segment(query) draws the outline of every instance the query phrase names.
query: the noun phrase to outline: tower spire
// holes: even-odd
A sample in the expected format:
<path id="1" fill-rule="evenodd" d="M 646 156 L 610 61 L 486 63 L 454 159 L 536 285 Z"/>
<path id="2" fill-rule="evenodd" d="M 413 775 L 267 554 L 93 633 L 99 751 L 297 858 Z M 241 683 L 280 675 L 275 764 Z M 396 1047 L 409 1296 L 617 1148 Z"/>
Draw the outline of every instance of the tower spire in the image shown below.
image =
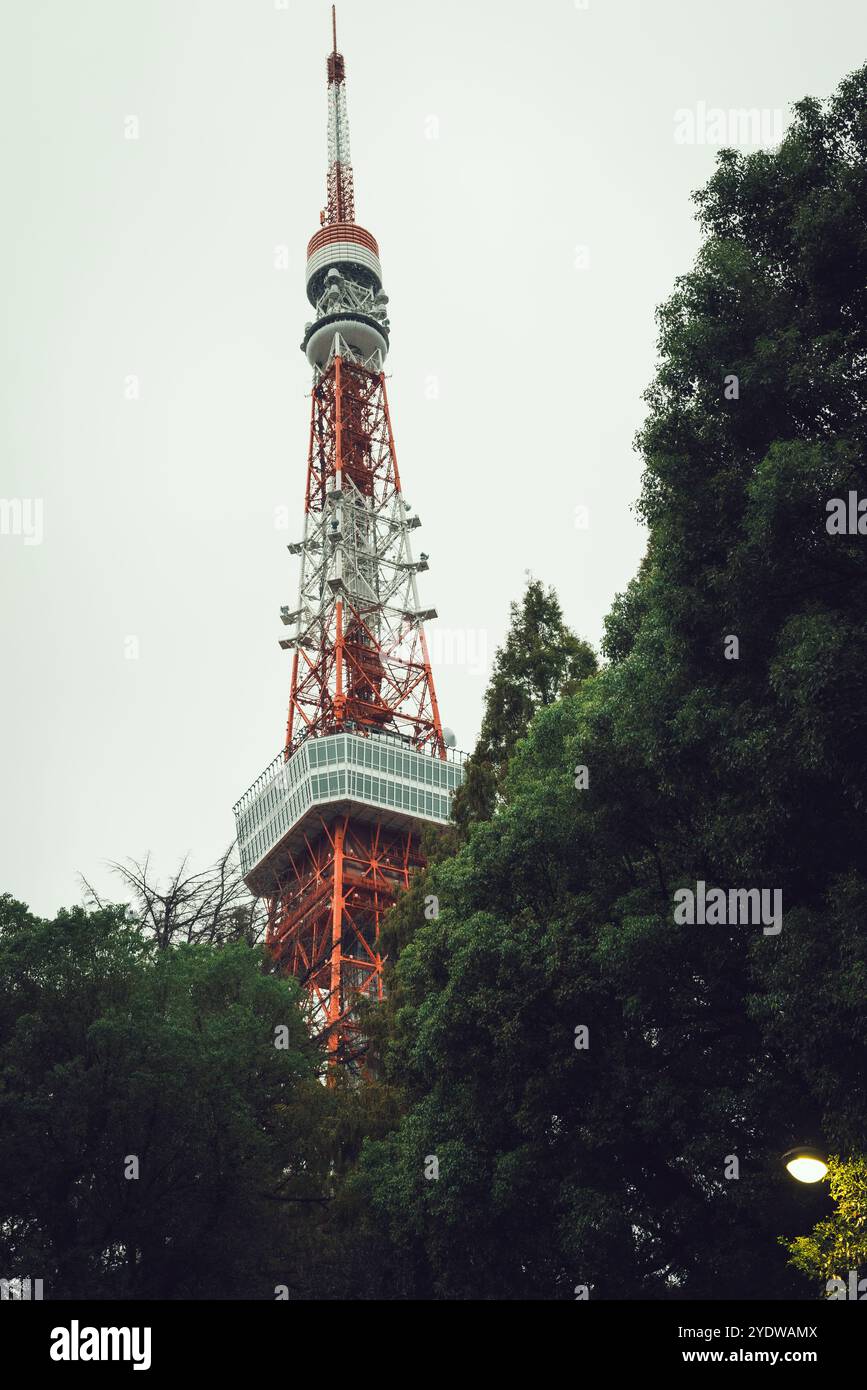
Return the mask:
<path id="1" fill-rule="evenodd" d="M 355 222 L 353 169 L 351 163 L 348 116 L 346 103 L 345 62 L 337 47 L 336 20 L 336 6 L 332 6 L 332 26 L 333 48 L 327 59 L 328 93 L 328 148 L 327 205 L 321 216 L 322 225 Z"/>

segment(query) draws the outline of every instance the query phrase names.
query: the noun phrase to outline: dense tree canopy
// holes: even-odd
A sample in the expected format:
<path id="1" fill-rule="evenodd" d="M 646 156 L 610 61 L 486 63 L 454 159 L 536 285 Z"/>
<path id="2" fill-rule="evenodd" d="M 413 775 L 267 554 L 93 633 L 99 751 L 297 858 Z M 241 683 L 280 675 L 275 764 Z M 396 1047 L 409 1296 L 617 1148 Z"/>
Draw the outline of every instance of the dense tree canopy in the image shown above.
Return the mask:
<path id="1" fill-rule="evenodd" d="M 241 944 L 218 949 L 202 945 L 159 950 L 121 908 L 63 912 L 53 921 L 37 920 L 8 896 L 0 899 L 0 1184 L 3 1198 L 0 1250 L 5 1277 L 42 1276 L 50 1298 L 272 1296 L 275 1285 L 297 1276 L 285 1260 L 277 1209 L 285 1200 L 319 1195 L 330 1156 L 321 1149 L 323 1090 L 316 1080 L 317 1062 L 298 1003 L 297 985 L 261 971 L 261 953 Z"/>
<path id="2" fill-rule="evenodd" d="M 815 1292 L 786 1263 L 777 1236 L 794 1234 L 821 1214 L 822 1193 L 796 1188 L 779 1168 L 780 1151 L 810 1133 L 850 1154 L 865 1143 L 867 1104 L 862 1039 L 867 1036 L 863 699 L 867 684 L 867 540 L 827 531 L 827 501 L 862 485 L 867 395 L 867 69 L 846 80 L 829 105 L 803 101 L 779 151 L 721 155 L 716 173 L 697 199 L 705 239 L 696 264 L 660 312 L 660 362 L 639 444 L 646 466 L 640 507 L 650 529 L 647 559 L 606 623 L 606 669 L 539 711 L 501 779 L 503 805 L 473 828 L 467 845 L 429 870 L 426 893 L 437 896 L 440 916 L 404 930 L 385 1070 L 406 1105 L 399 1127 L 366 1147 L 358 1179 L 419 1289 L 447 1297 L 560 1297 L 585 1284 L 598 1296 L 770 1297 Z M 747 923 L 676 925 L 673 893 L 699 884 L 780 891 L 784 928 L 775 935 Z"/>

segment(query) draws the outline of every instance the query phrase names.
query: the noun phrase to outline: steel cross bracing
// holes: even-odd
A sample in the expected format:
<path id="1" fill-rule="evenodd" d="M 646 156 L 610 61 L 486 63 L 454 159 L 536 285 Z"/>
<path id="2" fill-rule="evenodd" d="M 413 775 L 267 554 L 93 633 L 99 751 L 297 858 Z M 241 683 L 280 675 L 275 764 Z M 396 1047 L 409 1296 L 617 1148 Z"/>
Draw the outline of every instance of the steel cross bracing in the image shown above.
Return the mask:
<path id="1" fill-rule="evenodd" d="M 309 1019 L 314 1032 L 325 1037 L 333 1059 L 351 1063 L 364 1053 L 358 1023 L 359 1004 L 382 999 L 382 960 L 378 946 L 381 919 L 394 903 L 397 892 L 409 887 L 411 874 L 422 866 L 416 835 L 410 830 L 396 831 L 343 816 L 306 837 L 303 853 L 288 856 L 284 891 L 269 900 L 269 944 L 287 971 L 298 979 L 307 993 Z"/>
<path id="2" fill-rule="evenodd" d="M 313 392 L 304 535 L 298 546 L 302 560 L 297 605 L 292 613 L 285 607 L 282 618 L 294 624 L 294 635 L 282 644 L 295 650 L 286 745 L 292 749 L 300 738 L 345 727 L 359 727 L 406 735 L 414 747 L 440 753 L 445 750 L 422 621 L 435 613 L 420 607 L 416 575 L 427 566 L 427 558 L 414 559 L 410 533 L 419 525 L 401 491 L 383 373 L 335 354 L 325 372 L 318 373 Z"/>

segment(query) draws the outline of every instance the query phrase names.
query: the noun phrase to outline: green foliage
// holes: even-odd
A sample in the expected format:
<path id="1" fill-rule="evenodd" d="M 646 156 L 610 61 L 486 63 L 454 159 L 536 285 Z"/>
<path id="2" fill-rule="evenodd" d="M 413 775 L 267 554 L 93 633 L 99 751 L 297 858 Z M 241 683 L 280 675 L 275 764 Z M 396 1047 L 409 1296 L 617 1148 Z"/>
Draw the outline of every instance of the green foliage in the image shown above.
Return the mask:
<path id="1" fill-rule="evenodd" d="M 484 715 L 477 746 L 465 767 L 465 782 L 454 797 L 453 817 L 460 830 L 466 833 L 470 825 L 493 814 L 508 762 L 519 740 L 524 737 L 536 710 L 577 689 L 581 682 L 597 669 L 594 651 L 565 625 L 558 598 L 552 589 L 545 590 L 539 580 L 529 579 L 521 602 L 510 604 L 511 624 L 504 645 L 497 650 L 493 671 L 486 694 Z"/>
<path id="2" fill-rule="evenodd" d="M 821 1218 L 822 1193 L 796 1190 L 778 1156 L 806 1133 L 821 1133 L 857 1164 L 867 1131 L 864 790 L 863 690 L 867 689 L 867 559 L 862 538 L 827 534 L 825 501 L 864 483 L 867 330 L 867 68 L 847 79 L 829 104 L 803 102 L 780 150 L 743 156 L 727 150 L 697 201 L 705 240 L 695 265 L 660 312 L 660 361 L 639 443 L 646 464 L 640 507 L 650 531 L 646 562 L 607 620 L 604 671 L 569 670 L 557 632 L 560 606 L 538 624 L 540 589 L 519 609 L 490 688 L 483 731 L 456 814 L 469 839 L 428 868 L 423 891 L 439 898 L 439 917 L 423 920 L 419 893 L 405 900 L 392 993 L 379 1046 L 384 1080 L 400 1095 L 404 1114 L 391 1132 L 367 1142 L 351 1185 L 388 1239 L 402 1287 L 444 1298 L 557 1298 L 586 1283 L 596 1297 L 770 1298 L 813 1293 L 779 1255 L 778 1233 Z M 766 937 L 756 925 L 675 926 L 673 891 L 697 884 L 782 890 L 783 933 Z M 863 1212 L 863 1192 L 853 1186 L 850 1206 L 825 1219 L 813 1241 L 834 1250 Z M 589 788 L 575 789 L 575 765 L 589 768 Z M 725 659 L 727 636 L 739 637 L 739 660 Z M 573 1046 L 579 1026 L 589 1028 L 589 1048 Z M 425 1176 L 429 1155 L 439 1158 L 439 1178 Z"/>
<path id="3" fill-rule="evenodd" d="M 781 1241 L 790 1252 L 793 1265 L 825 1287 L 830 1279 L 839 1279 L 848 1285 L 849 1272 L 867 1264 L 867 1159 L 860 1157 L 845 1163 L 836 1155 L 829 1161 L 830 1194 L 836 1206 L 833 1214 L 817 1224 L 810 1236 Z"/>
<path id="4" fill-rule="evenodd" d="M 51 1298 L 271 1296 L 285 1266 L 281 1229 L 274 1215 L 285 1198 L 320 1195 L 330 1156 L 318 1146 L 324 1095 L 294 984 L 263 973 L 261 951 L 238 944 L 221 950 L 202 945 L 160 951 L 120 908 L 63 912 L 53 921 L 39 921 L 7 896 L 0 900 L 0 1184 L 3 1193 L 2 1260 L 5 1276 L 39 1274 Z M 129 1155 L 138 1158 L 139 1177 L 129 1178 Z M 275 1028 L 283 1025 L 285 1047 L 275 1047 Z"/>

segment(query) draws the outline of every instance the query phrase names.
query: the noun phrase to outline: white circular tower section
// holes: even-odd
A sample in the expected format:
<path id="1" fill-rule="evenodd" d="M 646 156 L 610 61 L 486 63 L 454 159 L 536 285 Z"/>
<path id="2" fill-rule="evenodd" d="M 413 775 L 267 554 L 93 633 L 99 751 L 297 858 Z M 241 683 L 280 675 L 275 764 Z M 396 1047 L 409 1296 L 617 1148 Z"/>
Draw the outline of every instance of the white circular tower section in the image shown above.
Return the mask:
<path id="1" fill-rule="evenodd" d="M 336 333 L 364 361 L 379 351 L 384 361 L 388 351 L 388 340 L 380 326 L 367 316 L 357 315 L 335 314 L 318 321 L 307 334 L 302 345 L 311 366 L 324 369 L 329 359 Z"/>
<path id="2" fill-rule="evenodd" d="M 377 242 L 369 232 L 354 223 L 334 223 L 324 227 L 310 239 L 307 255 L 306 282 L 308 300 L 315 307 L 322 293 L 329 269 L 335 268 L 361 283 L 367 285 L 377 293 L 382 290 L 382 273 Z"/>

